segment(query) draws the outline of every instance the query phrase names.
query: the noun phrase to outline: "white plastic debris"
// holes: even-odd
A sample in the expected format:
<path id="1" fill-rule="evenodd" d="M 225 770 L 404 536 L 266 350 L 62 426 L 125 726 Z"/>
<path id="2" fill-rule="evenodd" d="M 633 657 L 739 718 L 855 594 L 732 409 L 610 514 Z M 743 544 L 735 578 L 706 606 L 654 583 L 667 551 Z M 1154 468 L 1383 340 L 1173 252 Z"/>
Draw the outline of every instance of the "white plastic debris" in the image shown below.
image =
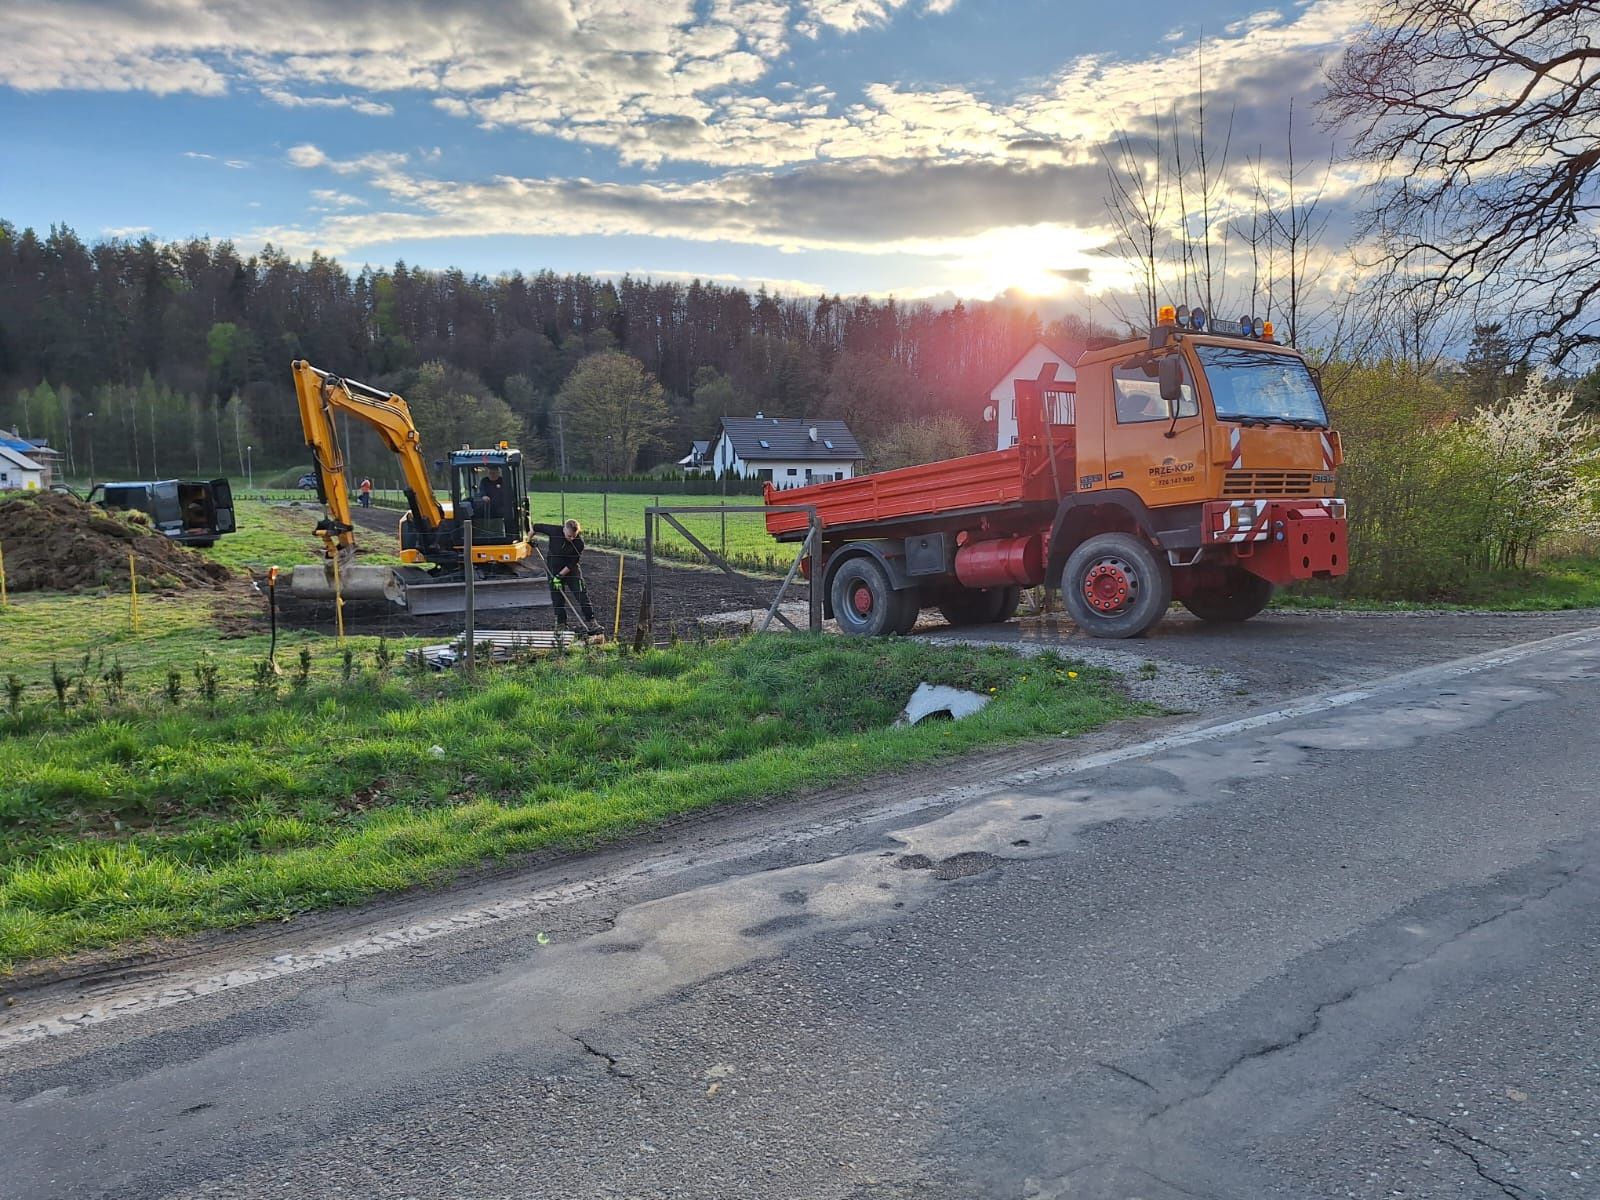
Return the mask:
<path id="1" fill-rule="evenodd" d="M 980 711 L 990 702 L 990 697 L 974 692 L 942 685 L 932 685 L 925 682 L 919 684 L 896 722 L 897 725 L 916 725 L 929 716 L 942 713 L 957 721 Z"/>

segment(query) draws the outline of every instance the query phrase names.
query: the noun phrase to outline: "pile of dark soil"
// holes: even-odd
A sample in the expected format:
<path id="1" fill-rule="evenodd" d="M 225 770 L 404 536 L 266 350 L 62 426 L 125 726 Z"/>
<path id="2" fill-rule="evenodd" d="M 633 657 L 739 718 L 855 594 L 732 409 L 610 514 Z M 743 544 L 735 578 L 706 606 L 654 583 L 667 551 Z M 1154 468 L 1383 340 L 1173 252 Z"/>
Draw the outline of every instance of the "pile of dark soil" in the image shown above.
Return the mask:
<path id="1" fill-rule="evenodd" d="M 222 589 L 234 578 L 230 569 L 172 541 L 132 517 L 109 513 L 63 492 L 26 493 L 0 502 L 0 544 L 9 591 L 18 592 L 37 591 L 128 590 L 130 551 L 133 555 L 141 587 L 155 590 Z"/>

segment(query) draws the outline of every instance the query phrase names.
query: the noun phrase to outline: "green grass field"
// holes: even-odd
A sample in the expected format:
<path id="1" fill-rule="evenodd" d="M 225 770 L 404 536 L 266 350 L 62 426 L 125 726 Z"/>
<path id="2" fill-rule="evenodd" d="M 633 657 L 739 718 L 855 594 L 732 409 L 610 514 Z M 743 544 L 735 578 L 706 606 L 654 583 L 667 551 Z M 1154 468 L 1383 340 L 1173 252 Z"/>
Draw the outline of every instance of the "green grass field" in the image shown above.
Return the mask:
<path id="1" fill-rule="evenodd" d="M 1556 611 L 1600 607 L 1600 558 L 1574 557 L 1551 558 L 1526 571 L 1489 573 L 1459 593 L 1432 601 L 1391 601 L 1344 597 L 1317 588 L 1282 592 L 1273 600 L 1274 607 L 1381 611 L 1482 610 L 1517 611 Z"/>
<path id="2" fill-rule="evenodd" d="M 637 551 L 642 549 L 645 508 L 658 502 L 655 495 L 588 492 L 531 492 L 530 509 L 534 522 L 554 524 L 571 517 L 580 521 L 590 544 Z M 711 547 L 747 569 L 781 573 L 787 570 L 796 547 L 779 543 L 768 534 L 761 513 L 677 517 L 688 530 Z M 218 540 L 219 557 L 228 562 L 254 562 L 271 547 L 281 565 L 289 561 L 290 548 L 254 533 L 253 526 L 265 523 L 274 531 L 283 526 L 285 513 L 296 513 L 307 529 L 316 523 L 318 510 L 313 492 L 267 492 L 265 501 L 249 494 L 240 494 L 241 534 Z M 680 561 L 701 562 L 706 561 L 683 536 L 662 521 L 659 525 L 658 543 L 664 556 Z M 363 562 L 391 561 L 383 556 L 394 553 L 392 544 L 363 529 L 356 535 Z M 660 504 L 708 507 L 725 503 L 721 496 L 661 494 Z M 727 505 L 760 505 L 760 496 L 729 496 Z M 391 511 L 382 502 L 400 502 L 397 493 L 380 493 L 379 511 Z M 306 507 L 297 510 L 276 507 L 296 498 Z M 228 546 L 248 537 L 249 550 Z M 285 529 L 291 539 L 296 535 L 294 529 Z"/>
<path id="3" fill-rule="evenodd" d="M 117 700 L 103 692 L 58 711 L 50 692 L 23 698 L 20 714 L 0 717 L 0 966 L 137 939 L 281 918 L 415 885 L 439 883 L 472 864 L 538 848 L 585 846 L 676 814 L 751 797 L 781 797 L 876 772 L 1021 738 L 1077 734 L 1137 710 L 1101 674 L 1052 658 L 1024 661 L 1002 651 L 938 647 L 898 639 L 868 642 L 806 636 L 669 648 L 638 656 L 592 650 L 494 670 L 478 681 L 373 669 L 369 656 L 349 683 L 323 670 L 302 690 L 284 683 L 275 695 L 233 687 L 212 705 L 191 686 L 176 704 L 160 696 Z M 970 719 L 895 730 L 891 721 L 920 679 L 969 687 L 994 695 L 994 704 Z M 139 669 L 162 667 L 168 650 L 193 640 L 195 625 L 176 620 L 163 649 L 140 642 Z M 24 654 L 35 665 L 50 651 L 41 641 Z M 242 653 L 225 664 L 234 673 L 245 664 Z"/>
<path id="4" fill-rule="evenodd" d="M 297 507 L 288 507 L 282 502 L 270 502 L 242 497 L 236 500 L 237 532 L 220 537 L 205 553 L 230 567 L 260 569 L 273 565 L 286 566 L 320 561 L 322 543 L 313 531 L 323 512 L 313 498 Z M 358 533 L 358 560 L 364 564 L 399 564 L 395 539 Z"/>

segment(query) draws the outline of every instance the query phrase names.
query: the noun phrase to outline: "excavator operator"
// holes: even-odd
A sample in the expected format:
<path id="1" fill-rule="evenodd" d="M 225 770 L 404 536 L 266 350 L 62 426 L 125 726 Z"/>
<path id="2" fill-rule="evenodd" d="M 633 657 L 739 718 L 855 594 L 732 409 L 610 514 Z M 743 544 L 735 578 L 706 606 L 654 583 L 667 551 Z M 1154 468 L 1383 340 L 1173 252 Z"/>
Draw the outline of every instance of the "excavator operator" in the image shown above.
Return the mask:
<path id="1" fill-rule="evenodd" d="M 509 518 L 508 499 L 502 478 L 501 469 L 497 466 L 488 466 L 478 489 L 479 501 L 478 507 L 485 518 L 504 520 Z"/>

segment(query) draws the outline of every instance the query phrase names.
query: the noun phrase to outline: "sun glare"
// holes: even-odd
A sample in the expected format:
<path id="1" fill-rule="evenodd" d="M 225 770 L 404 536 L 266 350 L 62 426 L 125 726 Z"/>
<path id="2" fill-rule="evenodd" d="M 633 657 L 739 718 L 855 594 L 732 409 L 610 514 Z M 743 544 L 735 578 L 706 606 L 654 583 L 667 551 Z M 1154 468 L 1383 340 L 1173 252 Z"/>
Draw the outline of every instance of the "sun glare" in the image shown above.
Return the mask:
<path id="1" fill-rule="evenodd" d="M 970 240 L 968 247 L 952 261 L 953 286 L 962 293 L 978 296 L 994 296 L 1010 291 L 1043 298 L 1063 295 L 1071 291 L 1098 290 L 1106 274 L 1115 274 L 1114 264 L 1088 253 L 1094 240 L 1083 232 L 1050 225 L 992 229 Z"/>

